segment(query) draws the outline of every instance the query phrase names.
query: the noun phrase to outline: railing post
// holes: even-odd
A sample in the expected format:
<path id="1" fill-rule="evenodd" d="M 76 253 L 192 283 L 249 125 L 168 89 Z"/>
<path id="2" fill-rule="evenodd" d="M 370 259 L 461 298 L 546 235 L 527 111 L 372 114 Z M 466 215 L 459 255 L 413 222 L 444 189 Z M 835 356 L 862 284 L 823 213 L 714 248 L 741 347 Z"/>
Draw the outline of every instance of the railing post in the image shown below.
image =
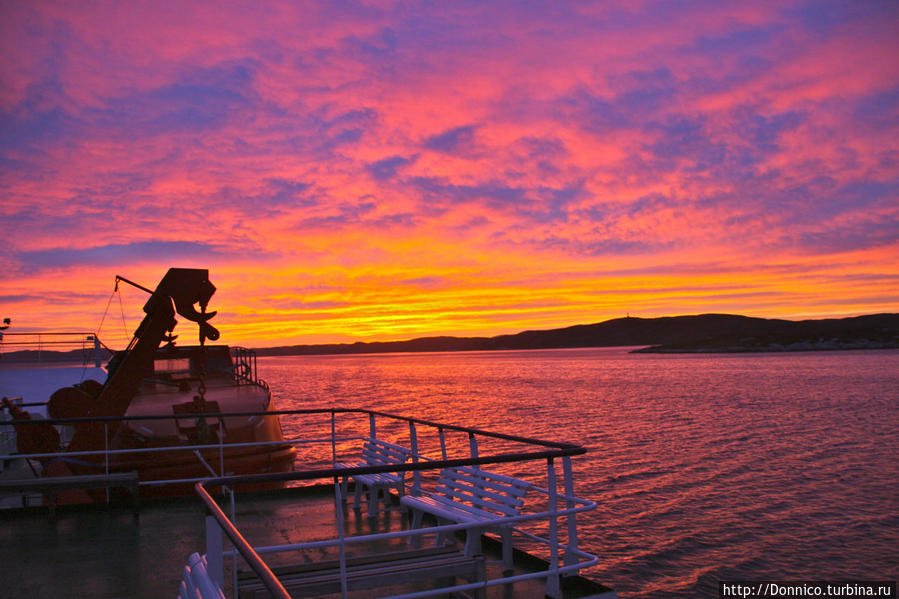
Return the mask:
<path id="1" fill-rule="evenodd" d="M 218 435 L 219 439 L 220 468 L 220 476 L 225 476 L 224 453 L 224 445 L 225 429 L 224 420 L 221 418 L 219 418 L 219 431 Z M 221 491 L 224 493 L 224 486 Z"/>
<path id="2" fill-rule="evenodd" d="M 438 431 L 441 449 L 442 460 L 447 460 L 448 458 L 445 435 L 445 431 L 443 427 L 438 427 Z"/>
<path id="3" fill-rule="evenodd" d="M 410 447 L 412 454 L 412 459 L 413 463 L 418 463 L 419 459 L 419 454 L 417 432 L 415 422 L 410 420 L 409 422 L 410 436 Z M 420 471 L 417 470 L 413 472 L 413 486 L 414 494 L 420 493 L 421 483 L 421 476 Z"/>
<path id="4" fill-rule="evenodd" d="M 108 475 L 109 473 L 109 443 L 108 426 L 108 422 L 104 422 L 104 452 L 105 474 Z M 110 494 L 111 490 L 108 486 L 105 490 L 107 504 L 109 504 L 111 499 Z"/>
<path id="5" fill-rule="evenodd" d="M 101 367 L 100 343 L 97 335 L 93 335 L 94 354 L 94 366 L 97 368 Z"/>
<path id="6" fill-rule="evenodd" d="M 578 546 L 576 514 L 572 512 L 567 515 L 568 539 L 564 559 L 564 563 L 566 566 L 575 564 L 578 560 L 576 553 Z M 563 473 L 565 493 L 567 497 L 566 507 L 572 510 L 575 506 L 574 497 L 573 474 L 570 455 L 563 457 Z"/>
<path id="7" fill-rule="evenodd" d="M 223 533 L 216 520 L 212 515 L 206 515 L 206 548 L 207 570 L 210 577 L 220 588 L 224 588 L 223 538 Z"/>
<path id="8" fill-rule="evenodd" d="M 550 558 L 550 568 L 546 586 L 546 595 L 552 598 L 557 599 L 560 597 L 560 583 L 558 569 L 559 565 L 558 548 L 559 550 L 558 533 L 558 506 L 556 474 L 553 459 L 548 457 L 547 464 L 547 488 L 549 492 L 549 508 L 550 518 L 549 522 Z"/>
<path id="9" fill-rule="evenodd" d="M 108 426 L 108 422 L 104 422 L 104 456 L 105 470 L 105 474 L 109 474 L 109 443 Z"/>
<path id="10" fill-rule="evenodd" d="M 369 435 L 371 439 L 376 439 L 376 419 L 375 415 L 370 413 L 369 416 L 369 428 L 370 430 Z"/>
<path id="11" fill-rule="evenodd" d="M 331 434 L 332 456 L 332 466 L 336 467 L 337 463 L 336 454 L 336 416 L 334 410 L 331 410 L 330 415 L 331 413 Z"/>
<path id="12" fill-rule="evenodd" d="M 236 597 L 238 594 L 239 585 L 238 578 L 238 562 L 239 554 L 235 549 L 232 553 L 232 595 Z M 230 509 L 230 518 L 232 522 L 236 522 L 236 516 L 235 493 L 234 488 L 228 488 L 230 501 L 229 505 Z M 231 547 L 234 547 L 232 543 Z"/>
<path id="13" fill-rule="evenodd" d="M 469 438 L 470 454 L 471 458 L 478 458 L 479 456 L 478 443 L 474 433 L 469 432 Z"/>
<path id="14" fill-rule="evenodd" d="M 344 499 L 342 496 L 342 490 L 337 476 L 334 477 L 335 499 L 339 546 L 339 567 L 341 588 L 341 592 L 343 599 L 347 599 L 348 587 L 346 564 L 345 531 L 344 506 Z"/>

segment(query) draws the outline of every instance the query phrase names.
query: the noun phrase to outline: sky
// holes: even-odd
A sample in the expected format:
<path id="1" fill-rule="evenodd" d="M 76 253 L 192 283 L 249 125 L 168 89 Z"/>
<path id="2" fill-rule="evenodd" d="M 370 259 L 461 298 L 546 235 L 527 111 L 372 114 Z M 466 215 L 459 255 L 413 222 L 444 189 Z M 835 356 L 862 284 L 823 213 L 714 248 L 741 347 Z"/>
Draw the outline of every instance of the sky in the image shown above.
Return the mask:
<path id="1" fill-rule="evenodd" d="M 2 222 L 0 316 L 13 319 L 9 331 L 96 330 L 111 346 L 122 345 L 140 320 L 146 294 L 128 286 L 113 294 L 116 273 L 153 288 L 171 266 L 209 269 L 222 342 L 255 346 L 404 339 L 433 335 L 490 335 L 598 322 L 627 315 L 648 317 L 715 312 L 800 320 L 899 311 L 899 2 L 834 1 L 372 2 L 50 2 L 0 1 L 0 212 Z M 196 327 L 185 321 L 175 331 L 191 339 Z"/>

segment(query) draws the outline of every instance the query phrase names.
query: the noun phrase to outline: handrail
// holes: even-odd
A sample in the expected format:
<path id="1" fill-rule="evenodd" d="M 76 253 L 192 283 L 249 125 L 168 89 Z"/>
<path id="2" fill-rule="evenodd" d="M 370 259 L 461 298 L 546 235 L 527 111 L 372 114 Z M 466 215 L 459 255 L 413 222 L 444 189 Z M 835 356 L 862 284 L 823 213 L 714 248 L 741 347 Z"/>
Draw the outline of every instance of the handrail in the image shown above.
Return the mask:
<path id="1" fill-rule="evenodd" d="M 72 424 L 92 422 L 121 422 L 157 420 L 222 417 L 223 418 L 259 416 L 304 415 L 319 414 L 361 414 L 378 416 L 432 427 L 522 443 L 539 445 L 562 450 L 584 449 L 577 445 L 569 443 L 550 441 L 495 432 L 458 425 L 444 424 L 417 418 L 360 408 L 320 408 L 316 409 L 304 409 L 282 410 L 177 414 L 163 415 L 111 417 L 79 417 L 33 420 L 7 420 L 0 424 Z M 564 455 L 577 455 L 587 450 L 566 454 Z"/>
<path id="2" fill-rule="evenodd" d="M 405 529 L 396 531 L 346 537 L 342 540 L 334 539 L 269 546 L 253 547 L 258 554 L 274 553 L 302 548 L 318 548 L 338 545 L 342 542 L 349 543 L 364 543 L 379 539 L 404 538 L 410 535 L 410 529 Z M 503 523 L 517 523 L 545 519 L 554 515 L 563 516 L 586 512 L 596 508 L 596 502 L 575 497 L 574 500 L 583 504 L 579 507 L 560 509 L 554 512 L 546 511 L 523 514 L 516 516 L 502 516 Z M 429 533 L 446 532 L 452 532 L 481 527 L 485 524 L 480 521 L 473 521 L 455 524 L 444 524 L 432 526 L 427 529 Z M 523 535 L 546 544 L 547 540 L 519 530 Z M 582 554 L 592 555 L 582 551 L 578 552 Z"/>
<path id="3" fill-rule="evenodd" d="M 197 493 L 203 501 L 208 511 L 244 558 L 256 574 L 263 582 L 272 596 L 281 599 L 291 599 L 289 594 L 275 575 L 227 517 L 203 486 L 205 482 L 197 482 L 194 487 Z"/>
<path id="4" fill-rule="evenodd" d="M 587 450 L 581 446 L 574 450 L 542 451 L 529 453 L 525 452 L 507 453 L 475 458 L 460 458 L 400 464 L 391 464 L 350 468 L 330 468 L 289 472 L 226 476 L 207 479 L 203 481 L 211 486 L 229 486 L 241 484 L 250 484 L 276 482 L 284 482 L 330 478 L 347 474 L 359 475 L 407 471 L 411 472 L 472 465 L 496 464 L 549 459 L 585 454 Z"/>
<path id="5" fill-rule="evenodd" d="M 512 435 L 457 425 L 438 423 L 418 418 L 412 417 L 400 416 L 388 413 L 373 410 L 357 409 L 350 409 L 347 411 L 356 411 L 378 416 L 397 419 L 442 429 L 463 432 L 505 440 L 531 444 L 535 444 L 562 449 L 577 448 L 581 446 L 573 444 L 561 442 L 557 442 Z"/>
<path id="6" fill-rule="evenodd" d="M 222 477 L 196 482 L 194 488 L 209 513 L 226 536 L 232 541 L 234 548 L 247 563 L 273 597 L 282 598 L 291 597 L 283 585 L 259 554 L 281 551 L 295 547 L 297 544 L 278 547 L 255 548 L 250 545 L 208 492 L 205 486 L 216 486 L 227 480 L 251 482 L 255 477 L 239 476 L 237 477 Z M 525 580 L 575 572 L 598 563 L 598 557 L 579 550 L 574 550 L 575 554 L 586 561 L 563 566 L 558 565 L 545 571 L 503 577 L 499 580 L 491 582 L 478 582 L 453 586 L 451 590 L 460 591 Z M 595 502 L 575 499 L 585 504 L 581 507 L 503 518 L 510 522 L 521 522 L 577 513 L 595 508 Z M 354 537 L 342 537 L 337 540 L 300 544 L 308 546 L 333 546 L 348 542 L 363 542 L 376 538 L 408 536 L 409 530 Z M 432 527 L 430 532 L 457 530 L 463 530 L 480 525 L 476 523 L 470 523 Z M 352 468 L 350 469 L 330 469 L 336 472 L 352 471 L 362 473 L 369 468 Z M 441 589 L 436 591 L 419 593 L 423 596 L 440 593 L 451 589 Z M 414 470 L 414 464 L 402 464 L 401 470 Z M 473 465 L 485 461 L 477 459 L 451 461 L 466 461 Z M 320 470 L 320 477 L 325 478 L 329 476 L 325 470 Z M 430 463 L 432 468 L 440 467 L 443 463 Z M 536 539 L 540 538 L 528 535 Z"/>
<path id="7" fill-rule="evenodd" d="M 76 331 L 70 332 L 13 332 L 5 331 L 3 334 L 4 337 L 17 336 L 31 336 L 35 337 L 44 336 L 95 336 L 95 333 L 91 332 L 80 332 Z"/>
<path id="8" fill-rule="evenodd" d="M 348 542 L 363 542 L 377 538 L 388 538 L 408 536 L 408 530 L 346 538 L 341 535 L 335 540 L 286 545 L 282 547 L 270 547 L 254 548 L 246 542 L 209 493 L 207 487 L 233 487 L 242 484 L 320 479 L 332 479 L 336 481 L 338 477 L 379 473 L 433 470 L 458 466 L 495 464 L 542 459 L 546 459 L 551 472 L 553 459 L 586 453 L 586 448 L 571 445 L 567 447 L 533 452 L 520 452 L 496 455 L 395 464 L 315 469 L 296 472 L 216 477 L 197 482 L 193 487 L 221 529 L 233 541 L 238 537 L 241 542 L 234 542 L 235 549 L 250 566 L 274 597 L 284 588 L 278 579 L 270 580 L 269 574 L 274 576 L 259 554 L 277 552 L 299 547 L 343 545 Z M 562 494 L 554 498 L 552 491 L 532 485 L 535 490 L 551 494 L 550 510 L 502 518 L 507 522 L 522 522 L 567 517 L 596 508 L 596 502 Z M 451 590 L 458 591 L 534 578 L 551 578 L 597 564 L 597 557 L 572 547 L 572 555 L 587 561 L 561 564 L 551 560 L 548 570 L 527 574 L 516 575 L 496 581 L 457 585 Z M 483 523 L 466 523 L 439 525 L 429 529 L 430 533 L 470 529 Z M 558 547 L 558 542 L 527 534 L 530 539 L 545 543 L 551 547 Z M 569 507 L 558 509 L 556 499 L 568 500 Z"/>
<path id="9" fill-rule="evenodd" d="M 274 597 L 288 597 L 286 590 L 268 566 L 217 504 L 207 489 L 244 485 L 336 479 L 346 476 L 399 472 L 414 472 L 416 486 L 420 472 L 452 467 L 546 461 L 549 480 L 555 481 L 554 461 L 561 458 L 565 470 L 566 484 L 565 493 L 557 493 L 554 481 L 547 490 L 534 485 L 534 489 L 549 496 L 549 509 L 513 518 L 508 521 L 523 522 L 529 520 L 550 518 L 550 539 L 532 536 L 532 540 L 547 544 L 551 548 L 549 570 L 525 577 L 546 577 L 548 593 L 554 596 L 560 574 L 590 565 L 576 558 L 589 555 L 577 550 L 575 514 L 595 507 L 595 503 L 574 497 L 570 484 L 570 457 L 587 453 L 587 448 L 575 444 L 537 439 L 479 429 L 461 425 L 440 423 L 418 418 L 359 408 L 313 408 L 309 409 L 277 410 L 89 418 L 91 417 L 2 421 L 0 425 L 24 425 L 36 424 L 76 425 L 80 423 L 103 423 L 111 430 L 115 425 L 135 421 L 165 421 L 200 418 L 240 418 L 264 416 L 317 416 L 316 421 L 331 417 L 331 439 L 315 439 L 321 443 L 336 443 L 364 437 L 335 435 L 334 424 L 336 415 L 351 415 L 355 424 L 360 416 L 369 418 L 370 436 L 375 436 L 377 418 L 389 420 L 389 429 L 408 423 L 413 448 L 417 447 L 416 426 L 436 428 L 440 435 L 442 459 L 433 454 L 422 455 L 415 449 L 417 460 L 401 464 L 388 464 L 345 467 L 317 467 L 299 471 L 221 476 L 185 479 L 177 481 L 144 481 L 148 484 L 175 482 L 193 483 L 194 489 L 206 506 L 210 517 L 208 526 L 216 526 L 232 541 L 235 551 L 243 557 Z M 118 454 L 132 452 L 216 448 L 222 448 L 221 439 L 219 444 L 173 446 L 153 448 L 115 449 L 103 448 L 86 452 L 47 454 L 54 455 Z M 471 453 L 464 457 L 448 457 L 443 434 L 449 431 L 467 434 Z M 558 556 L 557 520 L 561 517 L 568 518 L 570 540 L 574 534 L 574 542 L 567 546 L 563 565 Z M 523 445 L 486 444 L 495 451 L 478 452 L 478 439 L 496 439 Z M 285 439 L 275 444 L 282 445 L 305 443 L 308 439 Z M 466 524 L 455 524 L 437 528 L 463 529 Z M 221 547 L 214 552 L 221 561 Z M 319 461 L 315 464 L 324 465 L 327 461 Z"/>
<path id="10" fill-rule="evenodd" d="M 11 332 L 3 331 L 0 335 L 0 348 L 10 350 L 7 355 L 11 356 L 17 353 L 28 352 L 34 352 L 38 354 L 37 362 L 43 363 L 43 353 L 47 352 L 53 354 L 46 362 L 65 362 L 71 360 L 80 359 L 83 363 L 94 362 L 97 367 L 108 356 L 103 356 L 101 350 L 114 353 L 99 337 L 96 332 L 60 332 L 56 331 L 46 332 Z M 80 350 L 81 354 L 80 358 L 74 355 L 66 355 Z M 14 359 L 12 363 L 19 363 L 22 359 Z"/>
<path id="11" fill-rule="evenodd" d="M 190 414 L 92 418 L 65 418 L 30 420 L 12 420 L 0 421 L 0 431 L 3 426 L 61 424 L 71 425 L 90 422 L 111 423 L 175 419 L 249 417 L 258 416 L 331 414 L 356 414 L 380 417 L 430 426 L 443 430 L 452 430 L 483 437 L 500 439 L 543 448 L 538 450 L 507 452 L 493 455 L 437 460 L 429 458 L 403 465 L 402 470 L 416 472 L 443 467 L 505 463 L 561 458 L 584 454 L 588 450 L 575 444 L 553 442 L 488 431 L 462 426 L 436 423 L 420 419 L 364 409 L 344 408 L 311 409 Z M 174 446 L 115 449 L 106 448 L 73 452 L 64 451 L 38 454 L 10 453 L 7 457 L 41 458 L 113 455 L 153 451 L 166 452 L 223 447 L 222 443 L 190 444 Z M 238 478 L 242 482 L 286 482 L 310 480 L 347 473 L 347 469 L 330 468 L 300 472 L 289 472 L 258 474 L 216 478 L 216 485 L 229 485 Z M 353 474 L 371 474 L 397 472 L 398 467 L 388 464 L 353 468 Z M 278 442 L 226 443 L 228 447 L 271 445 L 290 445 L 293 441 L 286 439 Z"/>

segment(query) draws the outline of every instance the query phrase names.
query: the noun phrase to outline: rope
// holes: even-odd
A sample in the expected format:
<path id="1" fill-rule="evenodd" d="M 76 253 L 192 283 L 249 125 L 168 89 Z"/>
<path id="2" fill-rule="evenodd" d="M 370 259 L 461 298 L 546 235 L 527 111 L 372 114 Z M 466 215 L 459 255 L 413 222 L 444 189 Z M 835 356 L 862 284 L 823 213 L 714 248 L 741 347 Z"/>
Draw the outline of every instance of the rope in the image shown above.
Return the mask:
<path id="1" fill-rule="evenodd" d="M 103 314 L 99 325 L 97 331 L 97 337 L 101 331 L 106 317 L 112 300 L 113 294 L 114 296 L 117 290 L 116 288 L 111 294 L 107 302 L 107 304 Z"/>
<path id="2" fill-rule="evenodd" d="M 95 334 L 95 338 L 99 340 L 104 322 L 111 304 L 112 298 L 118 290 L 117 284 L 116 287 L 109 297 L 99 325 Z M 85 377 L 88 365 L 87 361 L 83 359 L 82 370 L 80 379 L 82 383 Z M 85 352 L 84 341 L 82 341 L 82 356 L 85 356 Z"/>
<path id="3" fill-rule="evenodd" d="M 123 328 L 125 339 L 128 339 L 129 335 L 127 325 L 125 319 L 123 304 L 121 293 L 120 291 L 118 295 L 119 299 L 121 314 L 122 318 Z"/>
<path id="4" fill-rule="evenodd" d="M 118 295 L 124 335 L 126 341 L 129 337 L 129 334 L 124 312 L 124 309 L 122 296 L 117 283 L 115 288 L 109 297 L 99 325 L 96 334 L 99 339 L 100 332 L 101 332 L 111 304 L 113 296 Z"/>

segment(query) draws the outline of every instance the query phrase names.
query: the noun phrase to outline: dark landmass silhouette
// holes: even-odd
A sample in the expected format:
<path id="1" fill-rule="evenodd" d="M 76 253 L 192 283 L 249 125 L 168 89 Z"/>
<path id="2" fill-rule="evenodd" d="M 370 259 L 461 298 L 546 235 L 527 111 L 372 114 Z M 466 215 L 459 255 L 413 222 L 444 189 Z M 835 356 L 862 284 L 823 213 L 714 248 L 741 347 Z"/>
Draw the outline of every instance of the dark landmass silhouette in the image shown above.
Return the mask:
<path id="1" fill-rule="evenodd" d="M 0 361 L 5 362 L 39 363 L 50 362 L 56 363 L 61 362 L 74 363 L 78 364 L 92 362 L 96 359 L 104 363 L 112 357 L 113 352 L 104 348 L 97 350 L 91 349 L 78 349 L 69 351 L 41 350 L 20 350 L 0 353 Z"/>
<path id="2" fill-rule="evenodd" d="M 467 351 L 518 350 L 630 346 L 642 346 L 634 352 L 679 353 L 764 352 L 899 348 L 899 314 L 890 313 L 835 319 L 793 321 L 722 314 L 711 314 L 650 318 L 625 317 L 599 323 L 546 330 L 530 330 L 515 334 L 486 337 L 458 337 L 444 336 L 424 337 L 403 341 L 281 346 L 255 349 L 258 356 L 316 355 L 379 353 Z M 75 350 L 68 352 L 46 351 L 15 351 L 0 354 L 3 362 L 82 362 L 93 358 L 93 350 Z M 112 355 L 104 350 L 104 361 Z"/>
<path id="3" fill-rule="evenodd" d="M 651 318 L 626 317 L 593 324 L 546 330 L 531 330 L 516 334 L 491 337 L 423 337 L 405 341 L 312 345 L 297 345 L 256 349 L 259 356 L 416 352 L 514 350 L 630 346 L 648 346 L 634 351 L 666 353 L 707 352 L 756 352 L 899 348 L 899 314 L 881 314 L 835 319 L 793 321 L 722 314 L 697 315 Z"/>

